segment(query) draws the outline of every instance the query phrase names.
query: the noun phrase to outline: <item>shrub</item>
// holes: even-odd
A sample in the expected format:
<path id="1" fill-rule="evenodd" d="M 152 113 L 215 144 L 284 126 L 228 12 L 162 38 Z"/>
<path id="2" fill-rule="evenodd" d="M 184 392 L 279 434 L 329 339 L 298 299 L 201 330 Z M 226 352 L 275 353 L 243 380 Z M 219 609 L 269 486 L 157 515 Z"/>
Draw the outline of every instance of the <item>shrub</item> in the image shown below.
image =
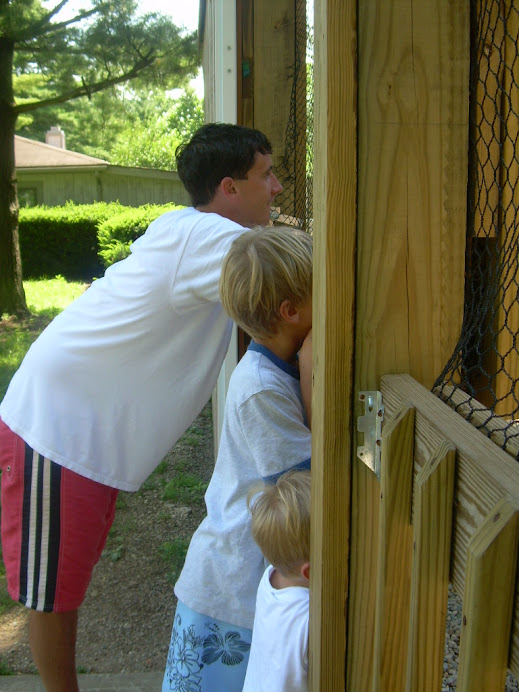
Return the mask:
<path id="1" fill-rule="evenodd" d="M 59 275 L 70 281 L 89 281 L 103 275 L 105 268 L 117 261 L 128 256 L 131 243 L 145 232 L 150 222 L 167 211 L 180 208 L 174 204 L 158 205 L 145 205 L 141 207 L 126 207 L 116 202 L 105 203 L 101 202 L 85 205 L 79 205 L 70 202 L 60 207 L 47 207 L 43 206 L 20 209 L 19 224 L 20 249 L 24 279 L 53 277 Z"/>
<path id="2" fill-rule="evenodd" d="M 99 255 L 102 259 L 105 268 L 129 255 L 131 243 L 144 233 L 151 222 L 166 212 L 182 208 L 174 204 L 167 204 L 163 205 L 146 205 L 136 208 L 124 208 L 101 223 L 98 234 L 99 250 Z"/>
<path id="3" fill-rule="evenodd" d="M 25 279 L 51 277 L 61 274 L 68 280 L 79 281 L 88 281 L 103 274 L 104 268 L 98 256 L 98 228 L 105 219 L 121 211 L 124 207 L 118 203 L 96 203 L 88 205 L 76 205 L 70 202 L 61 207 L 47 207 L 43 206 L 20 209 L 19 224 L 19 233 L 23 275 Z"/>

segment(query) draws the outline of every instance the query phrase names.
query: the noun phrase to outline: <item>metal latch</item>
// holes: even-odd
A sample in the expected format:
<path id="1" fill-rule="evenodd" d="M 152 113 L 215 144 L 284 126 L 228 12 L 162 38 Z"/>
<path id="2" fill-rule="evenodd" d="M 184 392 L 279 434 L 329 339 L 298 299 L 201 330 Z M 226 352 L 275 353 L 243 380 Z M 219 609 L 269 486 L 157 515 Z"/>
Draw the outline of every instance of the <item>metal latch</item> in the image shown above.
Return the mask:
<path id="1" fill-rule="evenodd" d="M 362 461 L 374 472 L 380 481 L 381 436 L 382 434 L 382 425 L 384 414 L 384 407 L 382 403 L 382 394 L 378 391 L 363 391 L 359 392 L 359 401 L 364 402 L 365 414 L 358 417 L 357 426 L 358 431 L 364 433 L 364 444 L 357 447 L 357 456 Z"/>

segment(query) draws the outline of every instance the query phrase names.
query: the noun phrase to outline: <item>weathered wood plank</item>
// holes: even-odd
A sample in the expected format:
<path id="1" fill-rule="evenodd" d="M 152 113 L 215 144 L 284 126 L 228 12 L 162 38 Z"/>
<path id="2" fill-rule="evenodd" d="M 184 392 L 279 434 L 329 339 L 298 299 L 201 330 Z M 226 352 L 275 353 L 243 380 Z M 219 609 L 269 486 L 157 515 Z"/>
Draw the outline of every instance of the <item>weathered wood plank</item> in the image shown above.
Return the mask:
<path id="1" fill-rule="evenodd" d="M 412 573 L 410 625 L 406 692 L 440 691 L 442 686 L 444 647 L 448 594 L 450 549 L 452 529 L 455 463 L 455 446 L 450 442 L 442 441 L 428 462 L 424 465 L 415 478 L 415 504 L 413 512 L 413 535 L 414 553 Z"/>
<path id="2" fill-rule="evenodd" d="M 414 436 L 414 408 L 405 403 L 385 426 L 382 435 L 382 445 L 380 491 L 380 520 L 376 606 L 373 692 L 392 692 L 404 689 L 407 664 L 407 651 L 409 627 L 412 551 L 411 501 L 412 495 Z"/>
<path id="3" fill-rule="evenodd" d="M 502 499 L 492 510 L 469 542 L 459 658 L 457 688 L 458 692 L 487 692 L 491 690 L 503 690 L 505 685 L 516 574 L 519 534 L 519 502 Z"/>

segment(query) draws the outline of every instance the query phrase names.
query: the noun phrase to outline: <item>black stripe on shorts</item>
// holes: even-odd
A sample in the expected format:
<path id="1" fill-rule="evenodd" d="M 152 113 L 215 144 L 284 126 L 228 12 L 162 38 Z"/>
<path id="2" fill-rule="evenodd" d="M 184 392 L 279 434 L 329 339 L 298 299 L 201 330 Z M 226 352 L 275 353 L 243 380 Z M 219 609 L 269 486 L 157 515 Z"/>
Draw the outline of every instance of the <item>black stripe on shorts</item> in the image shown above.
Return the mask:
<path id="1" fill-rule="evenodd" d="M 26 444 L 25 449 L 24 490 L 20 571 L 20 593 L 19 600 L 29 608 L 51 613 L 54 607 L 60 544 L 60 531 L 61 467 L 35 452 Z"/>

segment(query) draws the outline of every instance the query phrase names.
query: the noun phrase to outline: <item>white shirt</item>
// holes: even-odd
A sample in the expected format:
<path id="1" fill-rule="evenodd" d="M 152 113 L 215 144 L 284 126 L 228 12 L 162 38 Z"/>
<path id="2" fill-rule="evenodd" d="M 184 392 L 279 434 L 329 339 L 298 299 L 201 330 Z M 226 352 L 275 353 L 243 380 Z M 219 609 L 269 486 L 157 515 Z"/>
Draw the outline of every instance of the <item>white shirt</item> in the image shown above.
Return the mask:
<path id="1" fill-rule="evenodd" d="M 192 537 L 182 572 L 175 586 L 176 597 L 194 611 L 225 622 L 252 629 L 257 587 L 265 568 L 264 559 L 251 534 L 251 520 L 246 500 L 250 487 L 263 480 L 269 480 L 294 467 L 309 468 L 311 453 L 311 433 L 306 425 L 300 389 L 298 369 L 279 359 L 267 349 L 253 342 L 231 375 L 225 406 L 221 440 L 214 472 L 205 496 L 207 515 Z"/>
<path id="2" fill-rule="evenodd" d="M 103 278 L 95 281 L 75 302 L 58 315 L 33 344 L 12 381 L 0 408 L 1 419 L 36 451 L 63 466 L 95 481 L 125 490 L 137 490 L 209 400 L 230 340 L 231 324 L 219 301 L 218 286 L 222 261 L 234 238 L 246 229 L 220 215 L 188 209 L 162 214 L 132 246 L 130 257 L 109 267 Z"/>
<path id="3" fill-rule="evenodd" d="M 274 568 L 269 566 L 262 577 L 257 594 L 256 610 L 248 666 L 242 692 L 306 692 L 308 688 L 308 645 L 309 623 L 309 589 L 303 586 L 292 586 L 281 589 L 275 589 L 270 582 L 270 576 Z"/>

